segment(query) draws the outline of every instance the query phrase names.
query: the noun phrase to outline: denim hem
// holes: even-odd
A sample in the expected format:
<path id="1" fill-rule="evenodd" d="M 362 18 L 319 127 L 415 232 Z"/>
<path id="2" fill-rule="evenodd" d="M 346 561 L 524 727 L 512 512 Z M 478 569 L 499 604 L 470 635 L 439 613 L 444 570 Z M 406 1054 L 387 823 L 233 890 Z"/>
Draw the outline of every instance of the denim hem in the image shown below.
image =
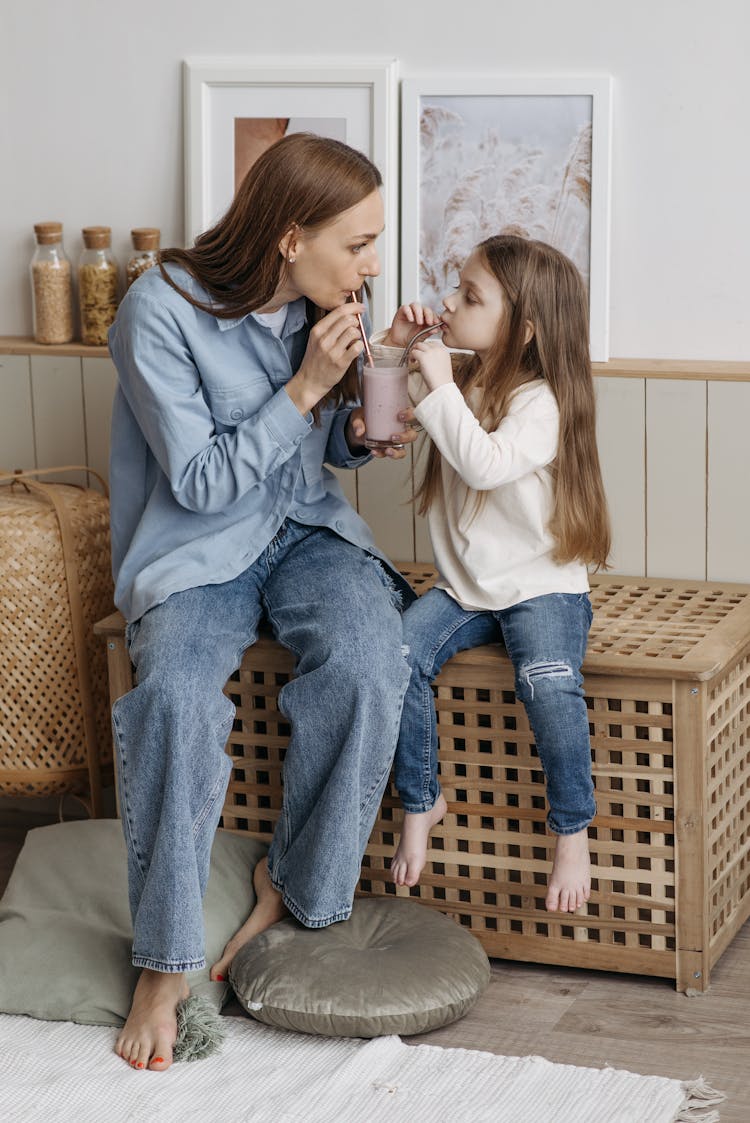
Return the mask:
<path id="1" fill-rule="evenodd" d="M 547 825 L 550 831 L 557 835 L 572 835 L 588 828 L 593 820 L 594 816 L 584 820 L 578 825 L 562 828 L 556 827 L 549 816 L 547 820 Z"/>
<path id="2" fill-rule="evenodd" d="M 205 957 L 197 960 L 185 961 L 161 961 L 135 954 L 131 957 L 133 966 L 148 969 L 162 973 L 179 973 L 204 969 L 207 965 Z"/>
<path id="3" fill-rule="evenodd" d="M 281 895 L 284 904 L 295 919 L 306 927 L 311 929 L 327 927 L 331 924 L 350 919 L 352 906 L 346 907 L 326 918 L 310 919 L 289 896 L 278 883 L 272 881 L 273 886 Z"/>
<path id="4" fill-rule="evenodd" d="M 433 809 L 437 801 L 440 791 L 439 791 L 431 801 L 426 800 L 418 804 L 410 804 L 408 805 L 402 801 L 402 807 L 405 812 L 411 814 L 420 814 L 428 812 Z"/>

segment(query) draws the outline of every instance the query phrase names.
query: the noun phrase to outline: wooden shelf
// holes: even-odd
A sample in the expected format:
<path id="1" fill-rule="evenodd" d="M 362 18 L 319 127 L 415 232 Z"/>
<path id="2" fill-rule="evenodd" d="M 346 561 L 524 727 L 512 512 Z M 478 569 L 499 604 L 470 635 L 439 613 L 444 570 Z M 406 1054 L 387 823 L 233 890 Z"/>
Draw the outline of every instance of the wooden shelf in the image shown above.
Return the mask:
<path id="1" fill-rule="evenodd" d="M 627 378 L 670 379 L 705 381 L 724 381 L 745 382 L 750 381 L 750 361 L 683 360 L 663 359 L 611 359 L 605 363 L 592 363 L 593 375 Z"/>
<path id="2" fill-rule="evenodd" d="M 594 375 L 606 377 L 746 382 L 750 381 L 750 362 L 734 361 L 613 358 L 608 361 L 592 364 Z M 91 357 L 109 357 L 107 346 L 88 346 L 78 341 L 60 345 L 49 345 L 39 344 L 29 337 L 19 336 L 0 336 L 0 354 L 23 355 L 49 355 Z"/>
<path id="3" fill-rule="evenodd" d="M 65 344 L 39 344 L 29 337 L 19 336 L 0 336 L 0 354 L 21 355 L 44 355 L 74 357 L 109 357 L 109 352 L 107 346 L 96 346 L 86 345 L 79 341 L 75 341 Z"/>

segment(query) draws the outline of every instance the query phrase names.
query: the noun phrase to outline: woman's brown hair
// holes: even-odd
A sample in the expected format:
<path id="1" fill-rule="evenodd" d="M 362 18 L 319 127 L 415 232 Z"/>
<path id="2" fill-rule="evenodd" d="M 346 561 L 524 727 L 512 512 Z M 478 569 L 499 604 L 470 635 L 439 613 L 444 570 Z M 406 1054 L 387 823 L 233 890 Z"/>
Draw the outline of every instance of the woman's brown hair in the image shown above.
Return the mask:
<path id="1" fill-rule="evenodd" d="M 597 449 L 595 425 L 595 395 L 589 354 L 588 299 L 580 273 L 565 255 L 545 243 L 508 234 L 490 237 L 475 247 L 485 265 L 502 287 L 508 305 L 497 340 L 483 362 L 475 355 L 460 363 L 455 379 L 465 399 L 472 389 L 478 392 L 477 420 L 488 430 L 495 430 L 507 412 L 512 392 L 535 378 L 545 378 L 555 396 L 560 412 L 558 453 L 550 468 L 554 485 L 554 507 L 549 527 L 556 543 L 554 559 L 561 563 L 577 560 L 597 568 L 606 568 L 612 538 Z M 441 486 L 440 453 L 432 443 L 417 495 L 420 513 L 426 513 Z M 534 334 L 527 340 L 529 322 Z"/>
<path id="2" fill-rule="evenodd" d="M 383 181 L 377 168 L 364 154 L 339 141 L 301 132 L 284 137 L 269 147 L 251 166 L 226 213 L 215 225 L 197 238 L 193 247 L 164 249 L 160 254 L 160 269 L 165 280 L 193 305 L 220 318 L 241 317 L 262 307 L 272 300 L 287 266 L 278 246 L 285 235 L 296 228 L 309 233 L 322 228 L 379 188 Z M 211 303 L 200 301 L 178 285 L 163 266 L 167 261 L 183 266 L 209 294 Z M 357 397 L 356 363 L 352 364 L 330 395 L 334 401 L 353 400 Z M 327 313 L 308 301 L 308 322 L 313 323 Z"/>

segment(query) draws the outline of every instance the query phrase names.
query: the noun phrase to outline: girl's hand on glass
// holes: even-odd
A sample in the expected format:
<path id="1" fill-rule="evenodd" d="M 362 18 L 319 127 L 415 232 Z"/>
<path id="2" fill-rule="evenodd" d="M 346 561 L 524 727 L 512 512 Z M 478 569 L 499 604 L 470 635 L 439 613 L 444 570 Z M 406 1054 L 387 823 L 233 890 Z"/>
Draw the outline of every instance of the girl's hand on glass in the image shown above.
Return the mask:
<path id="1" fill-rule="evenodd" d="M 450 351 L 446 347 L 426 341 L 419 341 L 413 348 L 409 356 L 418 368 L 428 389 L 432 391 L 443 385 L 454 382 Z"/>
<path id="2" fill-rule="evenodd" d="M 411 440 L 416 440 L 417 436 L 423 431 L 423 427 L 416 417 L 414 408 L 408 407 L 398 413 L 398 420 L 404 423 L 408 428 L 412 435 Z"/>
<path id="3" fill-rule="evenodd" d="M 416 333 L 427 327 L 433 326 L 437 327 L 440 323 L 440 317 L 432 310 L 417 302 L 401 305 L 396 313 L 391 326 L 387 335 L 381 342 L 385 346 L 405 347 Z"/>
<path id="4" fill-rule="evenodd" d="M 413 419 L 413 410 L 409 409 L 399 413 L 399 420 L 405 422 L 403 431 L 393 434 L 394 444 L 404 446 L 384 449 L 367 449 L 363 444 L 366 431 L 364 419 L 364 411 L 362 407 L 355 407 L 351 412 L 347 421 L 345 432 L 346 439 L 350 449 L 354 455 L 363 455 L 368 452 L 375 458 L 403 459 L 407 451 L 406 446 L 417 439 L 418 431 L 407 423 Z"/>

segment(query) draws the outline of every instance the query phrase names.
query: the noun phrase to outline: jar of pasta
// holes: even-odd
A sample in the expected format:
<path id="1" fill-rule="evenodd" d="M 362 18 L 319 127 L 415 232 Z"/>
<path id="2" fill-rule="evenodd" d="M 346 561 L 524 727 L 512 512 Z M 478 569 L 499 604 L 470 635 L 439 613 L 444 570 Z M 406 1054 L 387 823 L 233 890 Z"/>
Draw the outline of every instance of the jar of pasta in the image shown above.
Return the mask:
<path id="1" fill-rule="evenodd" d="M 129 259 L 126 266 L 126 288 L 130 286 L 142 273 L 156 264 L 160 240 L 160 230 L 156 228 L 134 228 L 131 232 L 134 253 Z"/>
<path id="2" fill-rule="evenodd" d="M 108 330 L 115 318 L 118 302 L 118 267 L 111 250 L 111 228 L 102 226 L 83 227 L 82 234 L 85 247 L 80 257 L 78 267 L 78 288 L 82 343 L 89 345 L 106 345 Z"/>
<path id="3" fill-rule="evenodd" d="M 37 244 L 30 267 L 32 289 L 33 329 L 34 341 L 44 344 L 58 344 L 70 342 L 73 338 L 73 297 L 71 264 L 65 253 L 62 242 L 62 222 L 44 222 L 33 225 Z"/>

